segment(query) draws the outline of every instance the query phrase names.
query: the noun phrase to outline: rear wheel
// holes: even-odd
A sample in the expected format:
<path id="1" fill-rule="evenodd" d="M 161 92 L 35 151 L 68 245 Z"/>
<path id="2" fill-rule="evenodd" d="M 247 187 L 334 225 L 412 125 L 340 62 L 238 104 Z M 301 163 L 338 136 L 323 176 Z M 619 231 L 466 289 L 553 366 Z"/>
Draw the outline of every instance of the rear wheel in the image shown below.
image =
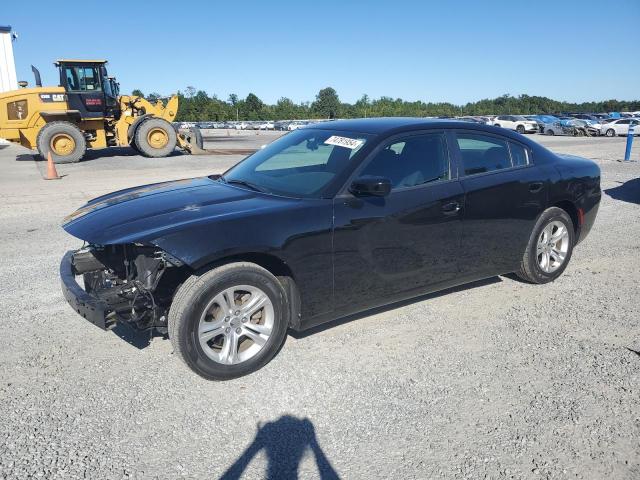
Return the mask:
<path id="1" fill-rule="evenodd" d="M 519 277 L 532 283 L 542 284 L 553 281 L 561 275 L 570 261 L 575 240 L 575 234 L 572 221 L 566 211 L 553 206 L 542 213 L 533 230 L 528 244 L 523 256 L 520 270 L 516 272 Z"/>
<path id="2" fill-rule="evenodd" d="M 553 130 L 551 129 L 547 129 L 545 133 L 545 134 L 549 136 L 553 136 L 555 134 Z"/>
<path id="3" fill-rule="evenodd" d="M 617 134 L 616 133 L 614 129 L 607 129 L 605 135 L 608 137 L 613 137 Z"/>
<path id="4" fill-rule="evenodd" d="M 259 369 L 273 358 L 284 341 L 289 323 L 286 295 L 283 287 L 271 273 L 255 264 L 242 262 L 225 265 L 212 270 L 200 276 L 192 276 L 178 289 L 169 313 L 169 335 L 175 351 L 192 370 L 205 378 L 213 380 L 226 380 L 249 374 Z"/>
<path id="5" fill-rule="evenodd" d="M 37 148 L 41 156 L 45 159 L 50 151 L 52 159 L 55 163 L 74 163 L 79 161 L 84 155 L 86 151 L 86 140 L 82 132 L 77 126 L 72 123 L 64 121 L 48 122 L 40 131 L 36 139 Z"/>
<path id="6" fill-rule="evenodd" d="M 141 123 L 136 130 L 134 137 L 135 147 L 144 155 L 148 157 L 166 157 L 175 149 L 177 138 L 175 130 L 171 124 L 165 120 L 160 118 L 148 118 Z"/>

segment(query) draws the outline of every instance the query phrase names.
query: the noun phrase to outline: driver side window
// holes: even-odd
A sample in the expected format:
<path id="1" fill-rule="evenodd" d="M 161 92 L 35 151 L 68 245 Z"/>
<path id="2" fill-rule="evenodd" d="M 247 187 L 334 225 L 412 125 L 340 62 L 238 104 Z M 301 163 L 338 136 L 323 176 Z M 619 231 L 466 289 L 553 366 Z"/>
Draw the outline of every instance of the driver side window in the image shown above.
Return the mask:
<path id="1" fill-rule="evenodd" d="M 425 135 L 412 136 L 397 140 L 384 147 L 368 164 L 361 173 L 362 176 L 384 177 L 390 180 L 392 185 L 392 190 L 426 184 L 442 180 L 447 180 L 451 179 L 449 160 L 446 144 L 446 140 L 443 134 L 423 134 Z"/>
<path id="2" fill-rule="evenodd" d="M 64 70 L 68 91 L 100 91 L 101 89 L 100 81 L 97 69 L 93 67 L 71 66 L 67 66 Z"/>

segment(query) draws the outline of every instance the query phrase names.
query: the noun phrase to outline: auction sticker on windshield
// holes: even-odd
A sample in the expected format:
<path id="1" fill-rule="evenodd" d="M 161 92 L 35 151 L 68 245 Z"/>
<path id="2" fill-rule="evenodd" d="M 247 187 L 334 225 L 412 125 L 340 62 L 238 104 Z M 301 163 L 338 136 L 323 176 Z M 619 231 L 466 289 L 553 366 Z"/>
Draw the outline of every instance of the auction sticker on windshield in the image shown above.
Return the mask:
<path id="1" fill-rule="evenodd" d="M 359 147 L 363 144 L 363 140 L 349 138 L 347 137 L 336 136 L 332 136 L 327 139 L 324 143 L 328 145 L 332 145 L 344 147 L 350 149 L 355 149 Z"/>

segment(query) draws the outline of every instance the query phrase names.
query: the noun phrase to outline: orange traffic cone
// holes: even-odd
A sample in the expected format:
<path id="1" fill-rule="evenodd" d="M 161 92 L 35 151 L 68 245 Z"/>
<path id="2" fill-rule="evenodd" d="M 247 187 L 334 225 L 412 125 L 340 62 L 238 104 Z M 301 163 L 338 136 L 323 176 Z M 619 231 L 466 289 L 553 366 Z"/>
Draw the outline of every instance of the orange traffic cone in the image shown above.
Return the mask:
<path id="1" fill-rule="evenodd" d="M 54 162 L 53 162 L 51 153 L 49 150 L 48 154 L 47 163 L 47 174 L 45 178 L 45 180 L 52 180 L 58 179 L 62 178 L 58 175 Z"/>

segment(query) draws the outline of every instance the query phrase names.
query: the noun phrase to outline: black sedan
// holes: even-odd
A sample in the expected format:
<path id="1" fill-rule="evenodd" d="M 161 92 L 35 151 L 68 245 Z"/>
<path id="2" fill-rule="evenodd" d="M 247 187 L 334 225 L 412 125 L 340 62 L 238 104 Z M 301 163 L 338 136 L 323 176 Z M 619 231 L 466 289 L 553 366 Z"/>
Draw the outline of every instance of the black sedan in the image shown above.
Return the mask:
<path id="1" fill-rule="evenodd" d="M 517 133 L 494 127 L 455 121 L 392 118 L 327 122 L 291 132 L 220 175 L 148 185 L 120 191 L 92 200 L 65 220 L 64 229 L 89 245 L 65 255 L 60 268 L 64 294 L 75 311 L 102 329 L 121 321 L 139 329 L 157 329 L 168 334 L 178 355 L 197 373 L 209 379 L 229 379 L 253 372 L 269 362 L 284 342 L 288 329 L 303 330 L 347 315 L 492 276 L 514 272 L 527 282 L 539 284 L 555 280 L 566 268 L 575 245 L 584 239 L 594 223 L 601 195 L 599 167 L 590 160 L 557 155 Z M 75 281 L 82 275 L 84 289 Z"/>

